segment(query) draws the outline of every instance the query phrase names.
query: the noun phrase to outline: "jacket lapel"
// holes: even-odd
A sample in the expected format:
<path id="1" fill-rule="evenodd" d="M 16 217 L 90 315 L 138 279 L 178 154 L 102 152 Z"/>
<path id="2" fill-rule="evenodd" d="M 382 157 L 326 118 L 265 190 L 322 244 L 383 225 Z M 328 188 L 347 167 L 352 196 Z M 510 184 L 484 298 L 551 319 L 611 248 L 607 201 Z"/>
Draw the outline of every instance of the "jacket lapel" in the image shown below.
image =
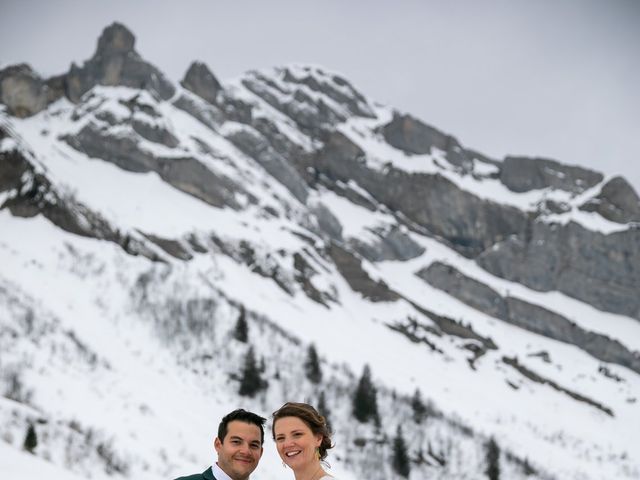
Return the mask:
<path id="1" fill-rule="evenodd" d="M 216 480 L 214 476 L 213 477 L 212 469 L 210 466 L 202 475 L 205 480 Z"/>

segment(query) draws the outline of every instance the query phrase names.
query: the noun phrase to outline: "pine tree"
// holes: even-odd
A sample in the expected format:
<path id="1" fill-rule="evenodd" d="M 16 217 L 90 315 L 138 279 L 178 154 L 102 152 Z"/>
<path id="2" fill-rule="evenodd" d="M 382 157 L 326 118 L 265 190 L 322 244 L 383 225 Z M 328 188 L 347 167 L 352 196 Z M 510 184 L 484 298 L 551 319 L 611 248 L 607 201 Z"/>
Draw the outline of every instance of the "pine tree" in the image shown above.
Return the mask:
<path id="1" fill-rule="evenodd" d="M 240 385 L 239 394 L 242 396 L 247 396 L 252 397 L 261 390 L 265 389 L 268 385 L 266 381 L 262 379 L 261 374 L 256 363 L 253 347 L 250 347 L 245 358 Z"/>
<path id="2" fill-rule="evenodd" d="M 373 420 L 375 424 L 379 426 L 379 418 L 377 406 L 377 394 L 376 389 L 372 382 L 370 369 L 368 365 L 365 365 L 362 375 L 358 383 L 353 399 L 353 413 L 356 419 L 363 423 Z"/>
<path id="3" fill-rule="evenodd" d="M 420 390 L 416 389 L 412 398 L 411 403 L 412 408 L 413 412 L 413 419 L 417 424 L 421 424 L 423 420 L 427 417 L 427 408 L 422 399 Z"/>
<path id="4" fill-rule="evenodd" d="M 308 349 L 307 354 L 307 358 L 304 365 L 307 378 L 313 383 L 316 384 L 320 383 L 322 379 L 322 371 L 320 366 L 319 359 L 315 346 L 311 344 Z"/>
<path id="5" fill-rule="evenodd" d="M 324 391 L 321 391 L 319 395 L 318 401 L 318 405 L 317 410 L 325 419 L 326 424 L 329 431 L 333 431 L 332 430 L 330 419 L 331 413 L 327 405 Z"/>
<path id="6" fill-rule="evenodd" d="M 33 453 L 37 445 L 37 437 L 34 426 L 31 422 L 28 427 L 26 436 L 23 445 L 24 450 L 29 451 L 27 452 Z"/>
<path id="7" fill-rule="evenodd" d="M 243 343 L 247 343 L 248 339 L 248 325 L 246 320 L 246 316 L 245 307 L 242 305 L 240 308 L 240 313 L 235 327 L 233 336 L 237 340 Z"/>
<path id="8" fill-rule="evenodd" d="M 492 436 L 486 445 L 486 468 L 485 473 L 489 480 L 499 480 L 500 476 L 500 467 L 499 463 L 500 453 L 500 449 L 498 445 Z"/>
<path id="9" fill-rule="evenodd" d="M 409 477 L 411 467 L 405 440 L 403 436 L 401 427 L 399 425 L 397 428 L 396 436 L 393 440 L 392 466 L 394 471 L 399 475 L 405 478 Z"/>

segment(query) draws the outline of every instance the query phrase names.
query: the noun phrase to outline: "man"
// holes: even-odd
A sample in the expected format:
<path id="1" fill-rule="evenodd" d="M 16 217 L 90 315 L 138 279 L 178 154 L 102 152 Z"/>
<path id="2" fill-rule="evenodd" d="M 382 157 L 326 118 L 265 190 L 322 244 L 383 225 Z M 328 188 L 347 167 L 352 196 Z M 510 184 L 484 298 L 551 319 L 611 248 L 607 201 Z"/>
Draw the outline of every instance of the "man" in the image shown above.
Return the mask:
<path id="1" fill-rule="evenodd" d="M 247 480 L 258 464 L 263 452 L 264 426 L 266 419 L 254 413 L 241 409 L 237 409 L 223 417 L 218 428 L 218 434 L 214 441 L 214 446 L 218 456 L 217 462 L 202 473 L 179 478 L 175 480 Z"/>

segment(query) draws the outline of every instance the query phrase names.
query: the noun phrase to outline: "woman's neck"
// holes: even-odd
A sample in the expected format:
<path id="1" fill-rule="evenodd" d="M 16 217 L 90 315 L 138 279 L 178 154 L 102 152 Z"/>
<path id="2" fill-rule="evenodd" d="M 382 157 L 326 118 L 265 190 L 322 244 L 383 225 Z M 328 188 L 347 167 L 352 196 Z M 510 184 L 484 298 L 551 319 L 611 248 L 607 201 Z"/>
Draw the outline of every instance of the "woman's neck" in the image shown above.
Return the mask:
<path id="1" fill-rule="evenodd" d="M 307 467 L 298 471 L 294 471 L 294 475 L 296 480 L 317 480 L 322 477 L 325 473 L 322 468 L 320 462 L 315 462 Z"/>

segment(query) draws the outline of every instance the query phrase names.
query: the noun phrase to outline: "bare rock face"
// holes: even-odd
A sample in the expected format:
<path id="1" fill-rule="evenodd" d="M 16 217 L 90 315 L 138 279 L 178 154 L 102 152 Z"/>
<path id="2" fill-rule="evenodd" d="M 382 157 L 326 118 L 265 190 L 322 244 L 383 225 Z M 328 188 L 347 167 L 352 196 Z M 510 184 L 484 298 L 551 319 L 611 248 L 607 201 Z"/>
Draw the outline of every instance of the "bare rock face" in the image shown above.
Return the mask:
<path id="1" fill-rule="evenodd" d="M 156 67 L 144 61 L 134 49 L 135 37 L 123 24 L 114 23 L 104 30 L 98 41 L 97 49 L 92 58 L 85 62 L 81 68 L 73 63 L 66 77 L 67 95 L 72 102 L 77 103 L 82 95 L 96 85 L 116 86 L 120 85 L 135 88 L 142 88 L 150 91 L 163 99 L 167 99 L 173 96 L 175 88 Z"/>
<path id="2" fill-rule="evenodd" d="M 435 262 L 428 267 L 421 270 L 415 274 L 434 287 L 444 291 L 477 310 L 517 326 L 544 336 L 580 347 L 597 359 L 618 364 L 640 373 L 640 359 L 619 342 L 600 334 L 585 330 L 565 317 L 543 307 L 509 296 L 504 297 L 491 288 L 477 280 L 468 277 L 454 267 L 437 262 Z"/>
<path id="3" fill-rule="evenodd" d="M 226 138 L 232 142 L 239 149 L 256 160 L 266 171 L 281 183 L 302 203 L 306 202 L 308 195 L 308 189 L 306 184 L 295 169 L 286 159 L 275 150 L 263 135 L 256 130 L 251 128 L 244 128 L 228 134 Z"/>
<path id="4" fill-rule="evenodd" d="M 553 160 L 538 158 L 507 156 L 504 161 L 500 173 L 500 181 L 511 190 L 518 193 L 551 187 L 572 192 L 579 193 L 594 186 L 603 180 L 603 175 L 597 172 L 580 167 L 565 165 Z"/>
<path id="5" fill-rule="evenodd" d="M 115 136 L 94 124 L 89 123 L 74 136 L 68 136 L 63 138 L 70 146 L 90 156 L 112 163 L 125 170 L 135 172 L 145 172 L 154 171 L 164 180 L 176 188 L 216 207 L 228 206 L 235 209 L 239 209 L 240 205 L 236 199 L 236 193 L 245 193 L 243 188 L 230 178 L 213 172 L 196 159 L 188 156 L 180 158 L 173 158 L 156 157 L 150 153 L 141 149 L 134 136 Z M 253 196 L 246 194 L 250 201 L 254 201 Z"/>
<path id="6" fill-rule="evenodd" d="M 205 64 L 200 62 L 193 62 L 189 68 L 181 84 L 185 88 L 189 90 L 211 104 L 215 104 L 218 94 L 222 89 L 221 84 Z"/>
<path id="7" fill-rule="evenodd" d="M 624 231 L 606 234 L 589 230 L 574 222 L 565 225 L 533 222 L 524 234 L 515 235 L 479 256 L 477 262 L 488 271 L 503 278 L 520 283 L 539 291 L 557 290 L 590 304 L 599 309 L 640 319 L 640 270 L 634 266 L 640 265 L 640 228 L 632 227 Z"/>
<path id="8" fill-rule="evenodd" d="M 392 210 L 401 212 L 412 221 L 449 241 L 456 250 L 469 257 L 476 256 L 489 247 L 509 236 L 524 231 L 528 222 L 527 215 L 516 208 L 483 200 L 459 188 L 451 181 L 440 175 L 410 173 L 390 167 L 383 171 L 367 167 L 363 151 L 341 133 L 334 132 L 329 134 L 324 147 L 313 160 L 313 168 L 331 180 L 339 180 L 346 183 L 352 180 L 370 193 L 372 197 Z"/>
<path id="9" fill-rule="evenodd" d="M 472 171 L 472 159 L 470 154 L 464 150 L 455 138 L 432 127 L 409 115 L 395 115 L 392 121 L 381 129 L 386 141 L 391 145 L 399 149 L 412 154 L 430 154 L 433 147 L 446 152 L 446 158 L 451 164 L 461 168 L 465 171 Z"/>
<path id="10" fill-rule="evenodd" d="M 338 104 L 345 107 L 353 115 L 369 118 L 374 118 L 375 116 L 368 104 L 365 97 L 359 92 L 345 79 L 336 75 L 330 75 L 317 68 L 311 67 L 303 67 L 301 72 L 295 74 L 289 69 L 284 69 L 283 74 L 283 80 L 292 84 L 300 84 L 305 85 L 315 92 L 321 93 L 330 98 Z"/>
<path id="11" fill-rule="evenodd" d="M 605 218 L 614 222 L 622 223 L 635 222 L 640 222 L 640 199 L 630 184 L 623 177 L 615 177 L 604 185 L 599 195 L 582 206 L 580 210 L 596 212 Z"/>
<path id="12" fill-rule="evenodd" d="M 350 239 L 349 245 L 361 255 L 365 258 L 373 262 L 377 262 L 389 260 L 398 261 L 408 261 L 421 255 L 425 252 L 424 248 L 412 240 L 410 236 L 403 232 L 400 228 L 394 226 L 389 228 L 379 229 L 373 232 L 379 239 L 366 242 L 356 238 Z"/>
<path id="13" fill-rule="evenodd" d="M 40 76 L 32 70 L 30 66 L 26 64 L 20 64 L 5 68 L 4 70 L 0 71 L 0 101 L 7 106 L 9 113 L 18 117 L 22 118 L 30 116 L 46 108 L 48 97 L 48 88 L 46 84 Z"/>

